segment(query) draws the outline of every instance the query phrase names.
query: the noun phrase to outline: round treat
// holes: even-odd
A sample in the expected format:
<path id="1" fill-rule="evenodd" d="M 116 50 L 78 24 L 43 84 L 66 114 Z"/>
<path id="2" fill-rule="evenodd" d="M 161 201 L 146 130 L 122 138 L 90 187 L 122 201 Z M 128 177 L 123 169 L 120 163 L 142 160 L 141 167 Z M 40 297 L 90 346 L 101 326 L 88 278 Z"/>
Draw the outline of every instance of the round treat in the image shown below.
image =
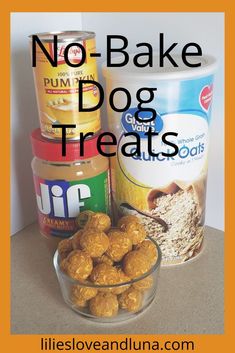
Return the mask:
<path id="1" fill-rule="evenodd" d="M 130 239 L 127 234 L 119 230 L 112 230 L 108 233 L 109 239 L 109 246 L 106 252 L 106 253 L 112 260 L 117 262 L 121 260 L 125 254 L 131 250 L 132 248 L 132 243 Z"/>
<path id="2" fill-rule="evenodd" d="M 158 255 L 156 246 L 155 245 L 152 241 L 148 240 L 146 240 L 141 243 L 142 244 L 137 245 L 136 249 L 139 250 L 144 251 L 150 260 L 152 265 L 156 263 Z"/>
<path id="3" fill-rule="evenodd" d="M 64 272 L 66 273 L 67 271 L 67 267 L 68 263 L 66 258 L 64 258 L 60 263 L 60 269 Z"/>
<path id="4" fill-rule="evenodd" d="M 94 283 L 101 286 L 104 285 L 110 285 L 118 283 L 118 278 L 119 280 L 118 273 L 118 272 L 116 268 L 112 266 L 105 263 L 102 263 L 95 266 L 90 276 L 90 280 Z"/>
<path id="5" fill-rule="evenodd" d="M 93 229 L 97 231 L 101 231 L 106 232 L 110 229 L 111 225 L 111 221 L 109 216 L 108 215 L 103 213 L 98 212 L 91 215 L 91 216 L 85 226 L 85 229 Z"/>
<path id="6" fill-rule="evenodd" d="M 81 250 L 73 250 L 69 255 L 66 260 L 67 260 L 66 271 L 68 275 L 72 278 L 76 280 L 81 280 L 81 281 L 85 279 L 91 274 L 93 267 L 93 265 L 91 257 L 85 252 Z"/>
<path id="7" fill-rule="evenodd" d="M 149 276 L 141 280 L 134 283 L 133 282 L 133 287 L 136 289 L 140 291 L 144 291 L 152 287 L 153 283 L 153 280 L 152 276 Z"/>
<path id="8" fill-rule="evenodd" d="M 135 222 L 140 223 L 140 221 L 138 217 L 133 215 L 128 215 L 121 217 L 118 221 L 118 227 L 120 228 L 132 222 Z"/>
<path id="9" fill-rule="evenodd" d="M 77 307 L 84 308 L 88 306 L 88 301 L 87 301 L 82 298 L 73 297 L 72 300 L 73 304 Z"/>
<path id="10" fill-rule="evenodd" d="M 72 241 L 70 237 L 69 239 L 63 239 L 63 240 L 59 242 L 58 247 L 58 252 L 60 256 L 61 261 L 62 260 L 66 258 L 73 249 L 72 245 Z"/>
<path id="11" fill-rule="evenodd" d="M 116 295 L 115 295 L 111 293 L 105 293 L 99 292 L 95 297 L 90 300 L 89 305 L 90 311 L 93 315 L 101 317 L 112 317 L 118 314 L 118 301 Z"/>
<path id="12" fill-rule="evenodd" d="M 99 291 L 95 288 L 89 287 L 82 287 L 78 285 L 76 285 L 72 287 L 72 298 L 75 298 L 86 301 L 91 299 L 91 298 L 95 297 L 98 292 Z"/>
<path id="13" fill-rule="evenodd" d="M 84 228 L 86 224 L 94 213 L 94 212 L 90 210 L 86 210 L 84 211 L 83 211 L 78 215 L 76 220 L 77 224 L 80 228 Z"/>
<path id="14" fill-rule="evenodd" d="M 125 309 L 132 312 L 135 312 L 141 309 L 142 303 L 142 298 L 143 300 L 142 294 L 141 292 L 134 288 L 131 287 L 121 294 L 118 301 L 119 301 L 119 304 L 120 308 Z"/>
<path id="15" fill-rule="evenodd" d="M 123 262 L 123 269 L 125 273 L 125 274 L 131 278 L 136 278 L 142 275 L 151 269 L 151 262 L 148 258 L 144 252 L 138 250 L 134 250 L 125 255 Z"/>
<path id="16" fill-rule="evenodd" d="M 117 284 L 118 284 L 121 283 L 119 284 L 125 283 L 130 281 L 130 278 L 126 275 L 125 274 L 121 269 L 118 269 L 117 271 L 118 275 L 117 280 Z M 128 288 L 131 286 L 129 285 L 123 285 L 123 286 L 112 288 L 112 293 L 113 293 L 117 295 L 121 294 L 122 293 Z"/>
<path id="17" fill-rule="evenodd" d="M 77 249 L 82 249 L 80 243 L 81 235 L 83 234 L 83 230 L 82 229 L 78 231 L 73 235 L 72 240 L 72 245 L 74 250 Z"/>
<path id="18" fill-rule="evenodd" d="M 94 263 L 96 264 L 105 263 L 109 265 L 113 265 L 113 260 L 108 257 L 107 255 L 103 254 L 101 257 L 93 258 Z"/>
<path id="19" fill-rule="evenodd" d="M 146 236 L 146 232 L 144 226 L 141 224 L 140 223 L 131 221 L 130 223 L 124 224 L 120 227 L 121 230 L 127 233 L 131 240 L 133 245 L 136 245 L 140 243 L 144 240 Z"/>
<path id="20" fill-rule="evenodd" d="M 92 230 L 84 230 L 81 236 L 80 240 L 80 244 L 83 249 L 92 257 L 98 257 L 102 256 L 104 252 L 108 249 L 109 243 L 109 239 L 107 235 L 103 232 L 94 230 L 90 229 Z"/>

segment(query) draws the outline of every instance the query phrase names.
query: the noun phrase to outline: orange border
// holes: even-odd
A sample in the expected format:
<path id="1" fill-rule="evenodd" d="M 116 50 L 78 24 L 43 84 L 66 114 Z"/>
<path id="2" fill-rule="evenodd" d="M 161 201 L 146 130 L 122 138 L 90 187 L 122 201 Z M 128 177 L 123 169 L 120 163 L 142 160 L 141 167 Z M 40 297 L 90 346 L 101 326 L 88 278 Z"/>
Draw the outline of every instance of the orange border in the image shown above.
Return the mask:
<path id="1" fill-rule="evenodd" d="M 233 95 L 233 82 L 231 78 L 235 77 L 234 62 L 235 28 L 234 7 L 233 1 L 226 0 L 222 1 L 218 0 L 211 1 L 199 0 L 195 2 L 183 0 L 160 2 L 153 0 L 140 3 L 123 0 L 117 2 L 100 0 L 94 3 L 88 2 L 77 2 L 65 3 L 59 0 L 55 3 L 42 0 L 38 3 L 34 2 L 30 3 L 24 0 L 18 1 L 9 1 L 2 6 L 1 17 L 1 59 L 3 59 L 1 77 L 3 81 L 1 94 L 4 104 L 4 113 L 2 117 L 2 137 L 0 141 L 4 167 L 1 173 L 2 183 L 1 187 L 5 197 L 2 201 L 2 219 L 0 223 L 4 225 L 2 237 L 0 263 L 2 276 L 0 295 L 0 311 L 1 315 L 0 326 L 0 336 L 2 349 L 8 352 L 14 351 L 25 353 L 40 352 L 39 343 L 40 335 L 10 335 L 10 287 L 9 264 L 10 260 L 9 243 L 9 233 L 10 213 L 5 217 L 5 211 L 9 206 L 9 200 L 10 174 L 9 170 L 10 150 L 9 122 L 10 112 L 9 106 L 10 100 L 9 70 L 10 46 L 10 32 L 9 16 L 10 12 L 63 12 L 98 11 L 142 12 L 225 12 L 226 46 L 226 120 L 226 223 L 225 278 L 225 334 L 221 335 L 163 335 L 159 336 L 149 335 L 132 335 L 132 337 L 154 340 L 176 339 L 189 339 L 194 340 L 197 352 L 204 353 L 231 352 L 234 338 L 233 332 L 234 328 L 235 309 L 234 260 L 235 236 L 231 233 L 234 228 L 231 218 L 234 218 L 232 207 L 234 205 L 235 195 L 232 181 L 234 176 L 233 159 L 233 131 L 235 127 Z M 115 339 L 111 336 L 96 335 L 95 339 Z M 66 339 L 69 335 L 59 335 L 60 339 Z M 121 340 L 124 335 L 115 336 Z M 92 337 L 83 335 L 83 339 Z"/>

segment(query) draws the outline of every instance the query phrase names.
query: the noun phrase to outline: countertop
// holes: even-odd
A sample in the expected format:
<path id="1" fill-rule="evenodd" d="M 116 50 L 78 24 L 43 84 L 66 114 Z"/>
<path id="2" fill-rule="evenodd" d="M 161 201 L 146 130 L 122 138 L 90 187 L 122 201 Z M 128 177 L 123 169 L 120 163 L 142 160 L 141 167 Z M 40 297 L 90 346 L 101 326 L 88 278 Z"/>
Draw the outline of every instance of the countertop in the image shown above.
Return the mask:
<path id="1" fill-rule="evenodd" d="M 223 260 L 224 252 L 223 247 L 224 237 L 223 232 L 206 226 L 204 246 L 202 252 L 194 259 L 184 264 L 170 267 L 162 267 L 160 275 L 157 297 L 150 307 L 136 318 L 117 324 L 104 324 L 94 323 L 81 317 L 70 309 L 63 301 L 52 263 L 52 257 L 45 245 L 39 233 L 37 224 L 32 224 L 12 237 L 11 242 L 11 334 L 18 334 L 106 334 L 210 334 L 222 334 L 224 329 L 224 305 Z"/>

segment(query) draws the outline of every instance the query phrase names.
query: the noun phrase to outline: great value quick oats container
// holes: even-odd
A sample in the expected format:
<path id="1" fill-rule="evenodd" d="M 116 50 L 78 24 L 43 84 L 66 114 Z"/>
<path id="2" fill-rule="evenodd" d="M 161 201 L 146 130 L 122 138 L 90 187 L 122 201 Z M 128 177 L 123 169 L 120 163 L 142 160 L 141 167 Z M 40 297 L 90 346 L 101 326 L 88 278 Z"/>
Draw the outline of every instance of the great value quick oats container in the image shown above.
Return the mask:
<path id="1" fill-rule="evenodd" d="M 109 163 L 108 158 L 99 154 L 97 148 L 97 136 L 84 142 L 84 157 L 80 157 L 80 146 L 79 142 L 68 142 L 66 145 L 66 156 L 62 158 L 61 151 L 61 143 L 50 141 L 41 136 L 39 128 L 32 132 L 31 137 L 32 148 L 34 156 L 32 164 L 38 214 L 39 227 L 42 235 L 48 239 L 54 238 L 55 244 L 62 238 L 69 237 L 77 231 L 78 227 L 76 219 L 80 212 L 86 210 L 97 211 L 109 213 Z"/>
<path id="2" fill-rule="evenodd" d="M 116 112 L 108 106 L 108 112 L 109 128 L 118 138 L 117 152 L 111 163 L 111 180 L 114 209 L 117 215 L 126 214 L 134 214 L 140 217 L 149 235 L 156 239 L 161 249 L 163 257 L 163 264 L 176 264 L 184 262 L 199 253 L 203 242 L 203 231 L 205 214 L 206 181 L 207 175 L 209 134 L 213 88 L 213 76 L 216 66 L 215 58 L 205 55 L 201 59 L 201 67 L 190 68 L 181 63 L 179 56 L 174 58 L 179 65 L 177 69 L 169 63 L 163 68 L 157 67 L 158 57 L 154 56 L 155 65 L 151 68 L 135 68 L 131 62 L 123 68 L 111 68 L 103 67 L 103 73 L 106 79 L 106 92 L 108 98 L 113 88 L 122 87 L 128 89 L 131 94 L 132 102 L 129 109 L 121 113 Z M 148 87 L 157 88 L 152 102 L 144 105 L 155 109 L 157 115 L 153 123 L 139 123 L 134 116 L 138 103 L 135 92 L 142 87 Z M 124 134 L 137 132 L 140 138 L 141 154 L 130 157 L 125 157 L 120 150 L 124 144 L 129 143 L 129 152 L 133 149 L 132 143 L 136 141 L 135 137 Z M 162 142 L 162 135 L 166 132 L 174 132 L 179 135 L 167 139 L 178 146 L 178 153 L 173 157 L 164 156 L 163 153 L 171 153 L 171 147 Z M 152 147 L 157 156 L 151 156 L 148 152 L 147 139 L 144 133 L 149 129 L 160 134 L 152 138 Z M 115 105 L 121 107 L 126 105 L 126 96 L 122 93 L 115 95 Z M 149 93 L 143 92 L 142 96 L 148 99 Z M 145 113 L 141 119 L 152 117 Z"/>
<path id="3" fill-rule="evenodd" d="M 57 53 L 58 62 L 57 67 L 53 67 L 38 44 L 36 44 L 36 67 L 33 68 L 40 124 L 42 135 L 51 139 L 62 139 L 62 132 L 61 128 L 53 128 L 52 125 L 63 124 L 75 124 L 77 128 L 67 128 L 67 138 L 74 139 L 79 139 L 80 132 L 86 133 L 89 132 L 97 133 L 100 129 L 100 114 L 99 110 L 88 112 L 80 112 L 78 109 L 78 85 L 80 80 L 98 81 L 96 58 L 90 55 L 96 51 L 95 40 L 95 32 L 73 31 L 62 31 L 64 32 L 40 33 L 36 34 L 42 43 L 46 50 L 53 59 L 54 55 L 53 49 L 54 35 L 57 35 L 58 40 Z M 64 53 L 67 45 L 73 43 L 79 43 L 84 47 L 86 54 L 86 60 L 80 67 L 71 67 L 65 61 Z M 83 84 L 83 107 L 90 108 L 96 106 L 99 100 L 99 93 L 97 87 L 91 83 Z M 77 46 L 71 46 L 68 52 L 68 57 L 71 64 L 80 64 L 82 57 L 82 50 Z M 30 36 L 30 45 L 32 48 L 32 36 Z"/>

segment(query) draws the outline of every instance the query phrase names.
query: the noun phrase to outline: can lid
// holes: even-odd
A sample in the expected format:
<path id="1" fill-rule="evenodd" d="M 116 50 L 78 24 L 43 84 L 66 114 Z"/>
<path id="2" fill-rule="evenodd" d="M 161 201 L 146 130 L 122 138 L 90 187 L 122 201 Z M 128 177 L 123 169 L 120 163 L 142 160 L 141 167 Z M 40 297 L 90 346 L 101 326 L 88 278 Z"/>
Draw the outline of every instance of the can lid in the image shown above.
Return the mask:
<path id="1" fill-rule="evenodd" d="M 45 138 L 41 135 L 41 131 L 39 128 L 34 130 L 31 134 L 31 139 L 32 149 L 34 156 L 40 159 L 50 161 L 54 161 L 61 162 L 81 160 L 91 158 L 98 155 L 99 153 L 97 149 L 97 141 L 99 134 L 94 135 L 93 137 L 84 141 L 84 156 L 80 156 L 80 141 L 66 141 L 66 156 L 62 156 L 62 141 L 55 141 L 49 140 Z"/>
<path id="2" fill-rule="evenodd" d="M 209 55 L 204 55 L 200 57 L 191 57 L 187 60 L 192 64 L 200 63 L 201 65 L 198 67 L 190 67 L 184 64 L 180 55 L 172 55 L 173 59 L 174 59 L 178 66 L 179 67 L 173 67 L 172 63 L 169 62 L 166 58 L 164 67 L 159 67 L 159 55 L 155 53 L 153 55 L 153 66 L 138 67 L 133 64 L 133 59 L 136 54 L 130 54 L 128 64 L 124 66 L 120 67 L 107 67 L 106 61 L 102 67 L 103 75 L 109 79 L 119 81 L 135 79 L 142 80 L 172 80 L 176 79 L 185 80 L 194 78 L 207 76 L 214 73 L 217 68 L 217 61 L 213 56 Z M 123 57 L 119 57 L 113 58 L 113 63 L 123 63 Z M 146 60 L 146 56 L 143 56 L 138 59 L 138 62 L 143 64 Z"/>
<path id="3" fill-rule="evenodd" d="M 90 39 L 95 38 L 95 32 L 90 31 L 86 31 L 69 30 L 65 31 L 56 31 L 48 32 L 36 33 L 28 36 L 31 40 L 33 35 L 37 35 L 41 41 L 45 42 L 49 42 L 49 43 L 54 41 L 54 35 L 58 35 L 58 41 L 59 43 L 64 42 L 70 42 L 86 40 Z"/>

